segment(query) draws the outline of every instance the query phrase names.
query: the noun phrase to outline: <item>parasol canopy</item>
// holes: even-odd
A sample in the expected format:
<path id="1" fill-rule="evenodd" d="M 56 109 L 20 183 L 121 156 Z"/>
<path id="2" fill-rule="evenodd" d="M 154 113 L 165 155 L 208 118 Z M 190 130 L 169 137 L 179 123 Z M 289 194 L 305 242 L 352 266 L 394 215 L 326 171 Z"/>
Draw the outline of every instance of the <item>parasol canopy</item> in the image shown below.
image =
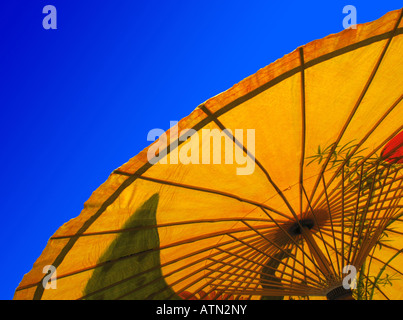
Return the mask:
<path id="1" fill-rule="evenodd" d="M 30 272 L 24 276 L 15 293 L 14 299 L 303 299 L 311 297 L 370 299 L 403 299 L 403 227 L 402 222 L 403 120 L 403 32 L 402 9 L 388 13 L 379 19 L 307 44 L 271 64 L 222 93 L 204 102 L 147 148 L 112 173 L 107 181 L 92 194 L 80 215 L 61 226 L 51 238 Z M 56 285 L 46 285 L 52 279 Z"/>

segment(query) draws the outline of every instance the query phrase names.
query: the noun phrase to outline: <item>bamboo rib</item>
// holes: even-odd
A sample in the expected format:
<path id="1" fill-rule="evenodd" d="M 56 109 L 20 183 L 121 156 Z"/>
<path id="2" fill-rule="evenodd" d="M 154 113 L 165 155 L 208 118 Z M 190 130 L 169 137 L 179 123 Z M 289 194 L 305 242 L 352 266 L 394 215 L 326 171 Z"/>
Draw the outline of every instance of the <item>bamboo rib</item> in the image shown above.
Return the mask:
<path id="1" fill-rule="evenodd" d="M 361 167 L 381 148 L 386 145 L 388 141 L 389 141 L 400 132 L 403 128 L 403 126 L 401 126 L 396 130 L 371 152 L 354 166 L 349 169 L 351 169 L 348 174 L 346 178 L 350 178 L 354 174 L 356 173 L 357 169 Z M 323 199 L 322 201 L 324 190 L 316 200 L 313 206 L 316 207 L 323 205 Z M 385 153 L 385 158 L 391 155 L 397 150 L 403 146 L 403 144 L 399 144 L 391 150 L 386 154 Z M 329 194 L 330 197 L 337 191 L 341 184 L 341 181 L 333 188 Z M 375 162 L 370 164 L 370 169 L 379 164 L 382 160 L 382 158 L 378 158 Z M 342 174 L 345 172 L 344 167 L 346 160 L 340 167 L 339 165 Z M 330 189 L 330 185 L 334 179 L 328 183 L 327 190 Z M 321 204 L 317 203 L 322 200 Z M 399 171 L 399 168 L 395 169 Z"/>
<path id="2" fill-rule="evenodd" d="M 349 115 L 334 144 L 331 150 L 322 167 L 321 171 L 321 175 L 323 174 L 326 168 L 329 163 L 331 155 L 332 155 L 343 136 L 347 128 L 356 112 L 368 90 L 378 70 L 389 47 L 391 42 L 395 35 L 403 15 L 403 9 L 399 17 L 396 22 L 391 34 L 382 50 L 378 59 L 365 85 Z M 312 191 L 310 199 L 312 203 L 312 201 L 316 191 L 319 184 L 319 180 L 316 180 L 315 184 Z"/>

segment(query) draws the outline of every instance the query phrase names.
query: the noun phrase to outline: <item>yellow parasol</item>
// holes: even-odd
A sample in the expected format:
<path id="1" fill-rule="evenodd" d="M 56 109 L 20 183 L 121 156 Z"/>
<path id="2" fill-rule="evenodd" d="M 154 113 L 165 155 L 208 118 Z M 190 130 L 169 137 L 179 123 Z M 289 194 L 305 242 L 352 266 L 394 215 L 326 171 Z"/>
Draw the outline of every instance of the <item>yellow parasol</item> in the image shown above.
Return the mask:
<path id="1" fill-rule="evenodd" d="M 111 174 L 107 181 L 93 193 L 79 216 L 60 227 L 50 239 L 42 254 L 16 290 L 14 299 L 271 299 L 321 297 L 332 299 L 402 299 L 401 287 L 403 258 L 402 194 L 403 114 L 402 94 L 403 82 L 403 34 L 402 9 L 388 13 L 379 19 L 307 44 L 262 69 L 225 92 L 206 101 L 147 148 Z"/>

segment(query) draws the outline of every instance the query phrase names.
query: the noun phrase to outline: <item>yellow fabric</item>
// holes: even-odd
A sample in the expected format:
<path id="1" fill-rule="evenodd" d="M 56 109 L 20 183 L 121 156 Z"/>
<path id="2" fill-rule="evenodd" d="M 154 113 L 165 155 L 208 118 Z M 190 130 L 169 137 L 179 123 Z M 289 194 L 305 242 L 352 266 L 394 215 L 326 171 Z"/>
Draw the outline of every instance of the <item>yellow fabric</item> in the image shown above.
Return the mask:
<path id="1" fill-rule="evenodd" d="M 402 129 L 403 109 L 402 94 L 403 54 L 402 9 L 389 13 L 378 20 L 312 42 L 276 61 L 223 93 L 208 100 L 166 133 L 170 144 L 170 133 L 195 128 L 199 139 L 199 151 L 203 148 L 203 129 L 220 129 L 220 124 L 233 132 L 237 129 L 247 130 L 255 129 L 254 155 L 260 164 L 251 175 L 237 175 L 238 164 L 172 164 L 173 153 L 166 156 L 167 163 L 148 164 L 146 149 L 115 171 L 104 184 L 97 189 L 86 203 L 80 215 L 59 228 L 29 273 L 25 275 L 15 294 L 15 299 L 78 299 L 84 296 L 85 287 L 97 268 L 108 261 L 102 261 L 105 252 L 118 238 L 121 229 L 133 214 L 156 193 L 159 197 L 156 219 L 158 226 L 160 262 L 165 281 L 177 293 L 216 290 L 227 285 L 235 294 L 245 294 L 246 290 L 263 291 L 259 281 L 260 269 L 277 251 L 271 242 L 264 241 L 265 237 L 276 243 L 280 230 L 273 220 L 281 225 L 310 210 L 308 201 L 301 191 L 299 182 L 302 167 L 303 186 L 313 205 L 326 206 L 324 193 L 328 191 L 335 212 L 340 212 L 339 191 L 334 191 L 342 176 L 335 176 L 336 168 L 327 167 L 323 175 L 324 181 L 334 180 L 328 189 L 324 188 L 320 175 L 323 163 L 308 164 L 319 148 L 328 147 L 340 137 L 339 146 L 363 142 L 359 149 L 365 150 L 359 155 L 366 156 L 376 149 L 378 156 L 387 140 Z M 304 241 L 299 249 L 291 245 L 285 248 L 296 254 L 296 259 L 282 260 L 276 274 L 283 275 L 283 281 L 294 285 L 270 294 L 286 296 L 324 295 L 329 288 L 319 289 L 320 280 L 324 278 L 312 262 L 308 246 Z M 370 252 L 374 278 L 386 262 L 403 247 L 401 221 L 395 221 L 385 246 Z M 348 231 L 342 229 L 339 213 L 334 215 L 337 237 L 334 241 L 329 218 L 322 230 L 326 232 L 322 238 L 319 231 L 313 234 L 317 244 L 339 274 L 342 266 L 338 266 L 335 252 L 326 252 L 335 241 L 338 248 L 342 247 L 341 233 Z M 398 171 L 389 193 L 383 193 L 389 186 L 378 190 L 380 207 L 392 205 L 391 197 L 398 198 L 403 170 Z M 42 285 L 43 267 L 57 263 L 57 289 L 36 290 Z M 375 289 L 374 299 L 402 299 L 401 281 L 380 291 Z M 402 275 L 403 255 L 398 255 L 383 273 Z M 177 152 L 189 147 L 189 140 L 178 146 Z M 386 214 L 385 208 L 369 214 L 382 216 Z M 351 211 L 355 207 L 352 202 L 345 204 Z M 358 204 L 365 208 L 365 196 Z M 124 259 L 130 259 L 130 246 Z M 225 146 L 223 141 L 221 151 L 223 160 Z M 303 121 L 303 115 L 306 122 L 304 139 Z M 394 214 L 398 214 L 401 207 L 396 207 Z M 301 68 L 301 53 L 305 64 Z M 249 294 L 259 300 L 259 294 Z M 358 252 L 356 262 L 360 261 Z"/>

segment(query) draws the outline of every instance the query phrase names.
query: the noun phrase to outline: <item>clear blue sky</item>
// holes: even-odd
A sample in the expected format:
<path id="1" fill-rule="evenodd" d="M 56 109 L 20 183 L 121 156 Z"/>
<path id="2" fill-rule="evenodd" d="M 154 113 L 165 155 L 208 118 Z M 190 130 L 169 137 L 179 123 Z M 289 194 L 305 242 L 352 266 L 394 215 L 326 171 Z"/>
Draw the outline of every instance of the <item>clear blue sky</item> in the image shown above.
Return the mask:
<path id="1" fill-rule="evenodd" d="M 234 0 L 104 1 L 15 0 L 0 2 L 0 101 L 1 177 L 0 181 L 1 219 L 0 248 L 2 284 L 0 288 L 0 299 L 12 299 L 16 287 L 41 253 L 49 239 L 59 226 L 78 215 L 93 191 L 108 178 L 109 174 L 148 145 L 147 132 L 155 128 L 169 129 L 170 121 L 179 120 L 190 113 L 196 106 L 300 46 L 309 42 L 343 30 L 343 6 L 350 4 L 357 8 L 358 23 L 373 21 L 388 12 L 402 7 L 402 1 L 276 1 Z M 57 30 L 46 30 L 42 27 L 43 7 L 49 4 L 57 8 Z"/>

